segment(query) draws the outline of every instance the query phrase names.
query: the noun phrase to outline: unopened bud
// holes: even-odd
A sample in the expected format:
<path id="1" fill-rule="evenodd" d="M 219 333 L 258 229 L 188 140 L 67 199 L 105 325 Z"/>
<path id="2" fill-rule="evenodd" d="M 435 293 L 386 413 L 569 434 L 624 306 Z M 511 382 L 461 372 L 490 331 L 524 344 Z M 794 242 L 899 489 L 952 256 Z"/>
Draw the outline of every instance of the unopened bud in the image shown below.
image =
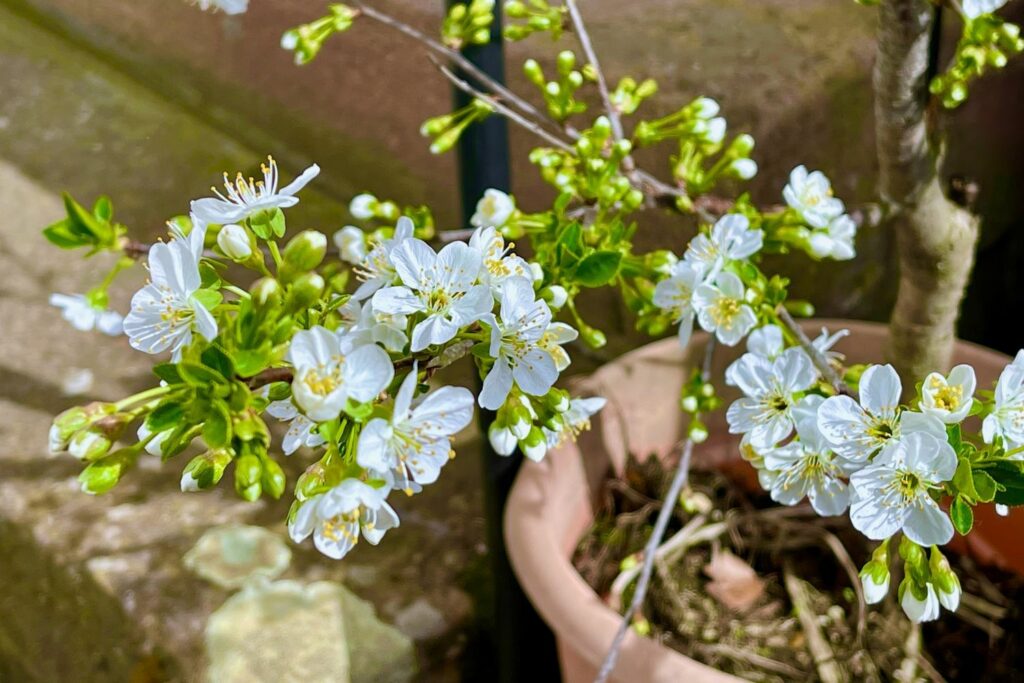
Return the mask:
<path id="1" fill-rule="evenodd" d="M 495 420 L 490 426 L 488 430 L 488 438 L 492 448 L 497 454 L 504 456 L 509 456 L 515 451 L 517 439 L 507 427 Z"/>
<path id="2" fill-rule="evenodd" d="M 552 285 L 545 290 L 543 297 L 549 304 L 552 309 L 560 309 L 566 302 L 568 298 L 568 294 L 564 287 L 557 285 Z"/>
<path id="3" fill-rule="evenodd" d="M 349 210 L 352 216 L 358 220 L 367 220 L 372 219 L 375 215 L 379 202 L 375 196 L 367 193 L 362 193 L 354 197 L 351 201 L 349 206 Z"/>
<path id="4" fill-rule="evenodd" d="M 275 278 L 266 277 L 258 280 L 250 287 L 250 292 L 252 296 L 252 300 L 260 307 L 268 306 L 274 306 L 280 303 L 282 292 L 282 288 L 279 282 Z"/>
<path id="5" fill-rule="evenodd" d="M 112 446 L 112 441 L 100 431 L 95 429 L 88 429 L 77 432 L 71 440 L 68 447 L 70 454 L 80 460 L 87 461 L 97 460 L 106 454 Z"/>
<path id="6" fill-rule="evenodd" d="M 564 413 L 569 409 L 571 402 L 571 398 L 569 392 L 558 388 L 553 388 L 544 396 L 544 403 L 550 409 L 558 413 Z"/>
<path id="7" fill-rule="evenodd" d="M 274 499 L 279 499 L 285 489 L 287 480 L 285 474 L 279 464 L 275 461 L 268 458 L 263 461 L 263 473 L 261 479 L 262 489 Z"/>
<path id="8" fill-rule="evenodd" d="M 360 229 L 351 225 L 347 225 L 333 235 L 333 239 L 338 250 L 341 259 L 351 264 L 357 265 L 361 263 L 367 255 L 367 247 L 366 234 Z"/>
<path id="9" fill-rule="evenodd" d="M 80 474 L 78 478 L 82 492 L 92 495 L 102 494 L 110 490 L 117 484 L 121 477 L 134 460 L 134 456 L 130 451 L 122 450 L 106 456 L 89 464 Z"/>
<path id="10" fill-rule="evenodd" d="M 244 262 L 253 255 L 253 239 L 246 229 L 238 225 L 230 224 L 222 227 L 217 236 L 217 244 L 224 255 L 236 262 Z"/>
<path id="11" fill-rule="evenodd" d="M 193 458 L 183 471 L 180 483 L 180 487 L 183 492 L 190 492 L 212 488 L 220 481 L 227 466 L 232 460 L 230 451 L 224 449 L 212 450 Z"/>
<path id="12" fill-rule="evenodd" d="M 286 246 L 283 253 L 285 263 L 294 270 L 299 272 L 313 270 L 322 262 L 326 253 L 327 239 L 322 232 L 311 230 L 306 230 L 295 236 Z"/>
<path id="13" fill-rule="evenodd" d="M 547 451 L 547 446 L 545 436 L 540 428 L 533 426 L 525 438 L 520 439 L 519 444 L 520 448 L 525 456 L 533 461 L 538 462 L 543 459 Z"/>
<path id="14" fill-rule="evenodd" d="M 533 425 L 531 416 L 527 408 L 521 404 L 518 403 L 510 408 L 507 413 L 507 418 L 508 428 L 517 439 L 523 439 L 528 435 Z"/>
<path id="15" fill-rule="evenodd" d="M 305 309 L 318 300 L 324 289 L 325 285 L 324 279 L 318 273 L 305 273 L 295 280 L 290 289 L 288 299 L 289 307 L 293 310 Z"/>
<path id="16" fill-rule="evenodd" d="M 237 460 L 235 466 L 235 489 L 239 496 L 248 501 L 253 502 L 261 496 L 261 480 L 263 469 L 263 465 L 259 457 L 252 455 L 246 455 Z"/>

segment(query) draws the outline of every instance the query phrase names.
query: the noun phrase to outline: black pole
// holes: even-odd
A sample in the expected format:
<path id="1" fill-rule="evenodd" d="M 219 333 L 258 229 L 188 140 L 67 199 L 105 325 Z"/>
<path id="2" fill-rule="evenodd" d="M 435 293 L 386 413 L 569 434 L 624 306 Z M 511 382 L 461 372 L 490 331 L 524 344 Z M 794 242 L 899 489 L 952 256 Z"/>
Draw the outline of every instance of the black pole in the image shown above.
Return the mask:
<path id="1" fill-rule="evenodd" d="M 553 635 L 535 611 L 516 580 L 508 559 L 503 534 L 503 524 L 505 504 L 522 458 L 518 452 L 509 457 L 500 456 L 493 452 L 486 437 L 488 427 L 494 419 L 493 412 L 481 411 L 484 500 L 492 587 L 491 604 L 485 608 L 489 646 L 494 656 L 490 660 L 495 668 L 487 680 L 509 683 L 558 681 L 559 675 Z M 486 189 L 495 188 L 507 192 L 510 188 L 510 157 L 507 122 L 502 116 L 493 115 L 472 125 L 460 137 L 458 155 L 463 223 L 468 227 L 478 201 Z M 497 3 L 490 41 L 486 44 L 465 47 L 463 55 L 490 77 L 504 84 L 505 78 L 500 3 Z M 453 87 L 456 109 L 469 104 L 469 95 Z M 470 75 L 461 72 L 464 79 L 479 86 Z M 446 0 L 446 7 L 454 3 Z"/>

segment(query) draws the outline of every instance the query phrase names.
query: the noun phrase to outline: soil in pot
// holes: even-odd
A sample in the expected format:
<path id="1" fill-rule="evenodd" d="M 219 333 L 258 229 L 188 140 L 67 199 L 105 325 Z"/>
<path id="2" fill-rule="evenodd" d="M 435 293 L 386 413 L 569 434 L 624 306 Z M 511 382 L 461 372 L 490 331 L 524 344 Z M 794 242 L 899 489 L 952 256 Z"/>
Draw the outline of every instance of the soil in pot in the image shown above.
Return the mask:
<path id="1" fill-rule="evenodd" d="M 859 595 L 858 569 L 868 558 L 874 545 L 852 528 L 847 517 L 820 518 L 808 506 L 780 507 L 758 488 L 749 467 L 740 462 L 718 470 L 695 470 L 661 551 L 642 614 L 635 627 L 689 657 L 751 681 L 995 681 L 1024 680 L 1024 618 L 1019 607 L 1024 603 L 1024 578 L 976 564 L 968 556 L 950 556 L 965 589 L 961 607 L 918 631 L 908 622 L 894 596 L 900 576 L 894 574 L 890 596 L 880 605 L 864 606 Z M 594 525 L 579 544 L 573 562 L 584 579 L 615 608 L 629 603 L 634 582 L 627 579 L 639 568 L 639 554 L 647 540 L 671 476 L 653 456 L 642 463 L 630 458 L 622 478 L 607 479 Z"/>

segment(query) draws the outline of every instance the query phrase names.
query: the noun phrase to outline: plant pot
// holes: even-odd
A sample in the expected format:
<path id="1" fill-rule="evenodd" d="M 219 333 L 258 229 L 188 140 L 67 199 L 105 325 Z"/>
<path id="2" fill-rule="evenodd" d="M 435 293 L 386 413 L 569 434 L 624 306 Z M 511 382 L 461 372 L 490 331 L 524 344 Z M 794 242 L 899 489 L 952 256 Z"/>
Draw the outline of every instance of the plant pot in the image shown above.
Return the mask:
<path id="1" fill-rule="evenodd" d="M 576 384 L 574 394 L 606 396 L 608 403 L 595 419 L 591 430 L 551 451 L 541 463 L 525 462 L 511 492 L 505 516 L 505 535 L 512 565 L 527 595 L 555 634 L 565 683 L 584 683 L 592 681 L 620 622 L 620 615 L 610 609 L 573 568 L 570 557 L 593 521 L 598 492 L 611 467 L 620 474 L 629 452 L 642 459 L 652 454 L 664 458 L 678 449 L 687 419 L 678 407 L 682 385 L 702 359 L 708 335 L 696 332 L 687 350 L 682 349 L 674 338 L 654 343 L 624 355 Z M 723 682 L 740 680 L 700 663 L 654 641 L 629 632 L 611 680 L 621 683 Z M 967 552 L 983 563 L 998 564 L 1024 574 L 1024 514 L 998 517 L 990 504 L 976 507 L 975 531 L 954 549 Z M 824 326 L 832 330 L 847 328 L 852 333 L 835 347 L 852 363 L 880 362 L 887 328 L 875 323 L 837 320 L 805 321 L 804 327 L 812 337 Z M 694 464 L 754 474 L 751 468 L 737 456 L 738 438 L 728 435 L 722 410 L 709 417 L 710 438 L 694 450 Z M 1003 355 L 963 341 L 956 346 L 955 362 L 974 366 L 980 388 L 990 388 L 1010 359 Z M 712 372 L 727 404 L 738 396 L 720 382 L 725 367 L 745 349 L 718 347 Z"/>

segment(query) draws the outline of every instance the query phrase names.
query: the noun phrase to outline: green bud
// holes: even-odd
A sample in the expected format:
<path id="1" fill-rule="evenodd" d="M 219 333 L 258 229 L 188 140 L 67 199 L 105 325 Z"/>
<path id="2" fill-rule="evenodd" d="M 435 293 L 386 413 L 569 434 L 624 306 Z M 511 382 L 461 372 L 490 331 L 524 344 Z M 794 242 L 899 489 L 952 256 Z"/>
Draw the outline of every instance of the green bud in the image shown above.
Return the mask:
<path id="1" fill-rule="evenodd" d="M 248 501 L 253 502 L 261 496 L 261 479 L 263 471 L 263 465 L 259 457 L 252 455 L 246 455 L 235 461 L 235 489 L 239 496 Z"/>
<path id="2" fill-rule="evenodd" d="M 283 258 L 285 263 L 294 270 L 299 272 L 312 270 L 319 266 L 326 254 L 327 238 L 323 233 L 312 230 L 306 230 L 295 236 L 286 246 L 283 252 Z"/>
<path id="3" fill-rule="evenodd" d="M 113 453 L 93 462 L 81 472 L 78 478 L 83 492 L 92 495 L 102 494 L 112 489 L 118 482 L 128 468 L 135 461 L 135 454 L 125 449 Z"/>
<path id="4" fill-rule="evenodd" d="M 506 421 L 511 432 L 519 439 L 525 438 L 532 428 L 532 418 L 528 409 L 520 402 L 516 401 L 506 412 Z"/>
<path id="5" fill-rule="evenodd" d="M 537 61 L 533 59 L 527 59 L 523 65 L 523 72 L 530 81 L 539 87 L 543 87 L 545 81 L 542 69 Z"/>
<path id="6" fill-rule="evenodd" d="M 510 0 L 504 4 L 504 10 L 508 17 L 513 18 L 526 18 L 528 15 L 528 10 L 524 3 L 517 0 Z"/>
<path id="7" fill-rule="evenodd" d="M 525 456 L 534 461 L 538 461 L 542 459 L 547 451 L 547 445 L 545 436 L 540 428 L 534 426 L 530 430 L 526 437 L 519 440 L 519 447 Z"/>
<path id="8" fill-rule="evenodd" d="M 262 489 L 276 500 L 280 498 L 285 489 L 287 480 L 285 474 L 279 464 L 275 461 L 269 458 L 263 461 L 263 473 L 261 479 Z"/>
<path id="9" fill-rule="evenodd" d="M 112 445 L 112 441 L 97 429 L 91 428 L 76 433 L 69 442 L 68 450 L 72 456 L 84 461 L 91 461 L 99 459 L 107 453 Z"/>
<path id="10" fill-rule="evenodd" d="M 569 392 L 558 388 L 552 388 L 544 397 L 544 405 L 549 409 L 557 413 L 564 413 L 570 408 L 571 398 Z"/>
<path id="11" fill-rule="evenodd" d="M 598 117 L 595 121 L 592 129 L 595 136 L 602 140 L 607 139 L 611 134 L 611 127 L 610 120 L 604 115 Z"/>
<path id="12" fill-rule="evenodd" d="M 579 332 L 583 341 L 593 348 L 602 348 L 607 342 L 606 335 L 601 331 L 587 325 L 581 325 Z"/>
<path id="13" fill-rule="evenodd" d="M 251 285 L 250 290 L 253 302 L 260 307 L 274 307 L 280 304 L 283 293 L 283 289 L 279 282 L 275 279 L 270 277 L 265 277 L 258 280 Z"/>
<path id="14" fill-rule="evenodd" d="M 693 414 L 697 412 L 699 408 L 699 403 L 696 397 L 692 395 L 688 395 L 682 398 L 681 405 L 682 411 Z"/>
<path id="15" fill-rule="evenodd" d="M 184 469 L 181 478 L 180 487 L 183 492 L 189 492 L 208 489 L 219 483 L 227 466 L 232 460 L 231 452 L 226 449 L 219 449 L 204 453 L 192 459 Z"/>
<path id="16" fill-rule="evenodd" d="M 574 69 L 576 62 L 576 58 L 573 52 L 569 50 L 563 50 L 558 55 L 556 59 L 557 68 L 560 74 L 564 76 L 569 74 Z"/>
<path id="17" fill-rule="evenodd" d="M 319 274 L 311 272 L 299 276 L 291 286 L 288 294 L 287 303 L 290 310 L 298 310 L 307 308 L 318 300 L 325 287 L 325 281 Z"/>
<path id="18" fill-rule="evenodd" d="M 321 491 L 326 485 L 326 475 L 323 464 L 319 461 L 309 466 L 299 477 L 296 483 L 296 495 L 299 500 L 305 500 L 312 497 Z"/>

